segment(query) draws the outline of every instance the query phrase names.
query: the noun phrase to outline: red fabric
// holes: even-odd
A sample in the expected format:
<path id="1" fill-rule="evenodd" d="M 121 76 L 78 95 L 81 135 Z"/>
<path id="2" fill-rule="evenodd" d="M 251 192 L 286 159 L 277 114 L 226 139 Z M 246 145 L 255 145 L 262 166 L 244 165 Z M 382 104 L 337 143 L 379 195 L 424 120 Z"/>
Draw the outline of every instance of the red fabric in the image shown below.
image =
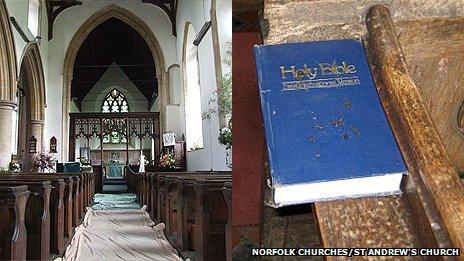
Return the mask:
<path id="1" fill-rule="evenodd" d="M 233 137 L 233 173 L 232 206 L 233 210 L 232 219 L 232 224 L 235 226 L 259 224 L 260 220 L 261 204 L 261 181 L 263 162 L 263 150 L 264 134 L 263 130 L 255 65 L 252 47 L 256 44 L 260 44 L 261 40 L 258 32 L 233 32 L 233 39 Z"/>

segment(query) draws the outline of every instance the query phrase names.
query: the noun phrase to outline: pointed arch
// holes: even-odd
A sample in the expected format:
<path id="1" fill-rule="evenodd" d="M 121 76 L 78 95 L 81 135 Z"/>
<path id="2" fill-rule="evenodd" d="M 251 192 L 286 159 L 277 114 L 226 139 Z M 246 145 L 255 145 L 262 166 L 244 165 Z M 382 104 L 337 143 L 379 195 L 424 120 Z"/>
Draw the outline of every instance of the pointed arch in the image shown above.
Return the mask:
<path id="1" fill-rule="evenodd" d="M 4 0 L 0 0 L 0 68 L 0 100 L 5 101 L 14 101 L 16 94 L 16 85 L 17 69 L 16 56 L 14 44 L 14 40 L 12 32 L 10 25 L 9 16 L 6 5 Z"/>
<path id="2" fill-rule="evenodd" d="M 105 113 L 114 112 L 129 112 L 129 108 L 130 108 L 127 98 L 120 91 L 115 88 L 113 88 L 105 97 L 102 103 L 101 108 L 101 112 Z"/>
<path id="3" fill-rule="evenodd" d="M 19 81 L 18 85 L 25 97 L 18 97 L 19 104 L 18 135 L 18 152 L 25 170 L 34 170 L 34 166 L 33 162 L 36 155 L 28 152 L 30 150 L 28 141 L 34 136 L 37 140 L 37 153 L 41 150 L 43 144 L 43 126 L 44 122 L 46 101 L 45 92 L 45 85 L 43 68 L 38 45 L 36 42 L 27 44 L 23 52 L 20 68 Z"/>
<path id="4" fill-rule="evenodd" d="M 158 93 L 160 100 L 160 104 L 161 108 L 160 113 L 161 132 L 165 131 L 165 124 L 166 106 L 169 102 L 169 86 L 168 74 L 166 71 L 165 59 L 160 45 L 157 39 L 147 24 L 133 13 L 117 5 L 111 4 L 104 7 L 94 14 L 83 23 L 74 35 L 69 44 L 65 56 L 63 68 L 63 127 L 62 125 L 63 141 L 62 156 L 68 155 L 69 120 L 69 113 L 71 102 L 71 85 L 74 63 L 78 52 L 82 44 L 90 33 L 94 29 L 103 22 L 112 17 L 116 18 L 124 22 L 136 30 L 146 42 L 149 47 L 154 59 L 155 63 L 156 76 L 158 80 Z"/>
<path id="5" fill-rule="evenodd" d="M 29 84 L 27 87 L 27 91 L 31 101 L 30 106 L 30 111 L 29 120 L 34 121 L 38 121 L 43 123 L 45 114 L 46 100 L 46 95 L 44 75 L 43 66 L 38 45 L 34 42 L 35 43 L 30 42 L 25 48 L 21 64 L 21 69 L 24 65 L 24 73 L 26 73 L 25 77 L 29 80 Z"/>

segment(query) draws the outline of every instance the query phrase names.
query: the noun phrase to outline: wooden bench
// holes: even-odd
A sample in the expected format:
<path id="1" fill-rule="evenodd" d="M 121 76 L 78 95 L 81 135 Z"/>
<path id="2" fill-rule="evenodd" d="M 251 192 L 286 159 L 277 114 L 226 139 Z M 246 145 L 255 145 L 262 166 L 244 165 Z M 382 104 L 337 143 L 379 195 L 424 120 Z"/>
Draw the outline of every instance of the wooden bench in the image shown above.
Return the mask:
<path id="1" fill-rule="evenodd" d="M 127 170 L 133 183 L 129 185 L 136 192 L 138 201 L 143 205 L 147 205 L 147 211 L 157 224 L 163 222 L 166 226 L 165 233 L 172 244 L 180 251 L 194 253 L 196 260 L 226 260 L 226 225 L 230 220 L 230 192 L 231 172 L 211 172 L 207 171 L 185 172 L 163 172 L 137 173 Z M 224 188 L 227 195 L 227 187 L 229 192 L 228 197 L 224 193 Z"/>
<path id="2" fill-rule="evenodd" d="M 222 194 L 222 190 L 225 181 L 231 182 L 231 179 L 216 179 L 211 177 L 211 178 L 198 179 L 194 181 L 194 187 L 196 195 L 196 199 L 197 203 L 195 215 L 195 258 L 198 260 L 226 260 L 225 232 L 225 225 L 228 221 L 227 204 Z"/>
<path id="3" fill-rule="evenodd" d="M 86 207 L 90 205 L 94 194 L 94 175 L 91 173 L 58 173 L 48 174 L 26 173 L 18 173 L 14 174 L 9 174 L 0 176 L 0 180 L 11 179 L 51 181 L 54 188 L 52 189 L 50 210 L 51 216 L 51 226 L 50 249 L 53 254 L 61 255 L 64 251 L 64 247 L 73 236 L 74 228 L 78 226 L 84 214 Z"/>
<path id="4" fill-rule="evenodd" d="M 48 260 L 50 252 L 50 195 L 52 186 L 50 181 L 24 180 L 0 180 L 0 186 L 14 186 L 27 185 L 30 192 L 31 192 L 26 204 L 25 217 L 25 222 L 27 233 L 27 241 L 26 256 L 28 260 Z"/>
<path id="5" fill-rule="evenodd" d="M 0 185 L 0 260 L 26 260 L 27 233 L 25 225 L 25 214 L 26 204 L 30 193 L 25 185 L 19 186 L 6 186 Z"/>
<path id="6" fill-rule="evenodd" d="M 50 212 L 50 253 L 61 255 L 64 251 L 64 237 L 65 229 L 64 222 L 65 216 L 64 197 L 65 183 L 62 178 L 56 177 L 47 177 L 36 175 L 36 177 L 17 175 L 2 175 L 0 178 L 0 182 L 6 184 L 20 184 L 25 181 L 50 181 L 52 186 L 50 197 L 49 214 Z"/>
<path id="7" fill-rule="evenodd" d="M 223 187 L 222 190 L 223 195 L 227 205 L 227 214 L 228 212 L 227 222 L 225 228 L 226 253 L 226 260 L 228 261 L 232 261 L 232 208 L 232 183 L 230 182 L 226 182 Z"/>

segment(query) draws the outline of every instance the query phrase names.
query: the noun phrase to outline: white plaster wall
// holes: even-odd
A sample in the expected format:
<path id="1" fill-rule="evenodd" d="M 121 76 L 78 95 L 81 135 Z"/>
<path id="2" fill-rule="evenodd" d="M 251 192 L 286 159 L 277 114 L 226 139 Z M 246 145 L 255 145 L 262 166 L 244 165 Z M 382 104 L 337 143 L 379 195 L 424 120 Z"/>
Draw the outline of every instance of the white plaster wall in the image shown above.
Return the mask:
<path id="1" fill-rule="evenodd" d="M 170 102 L 166 108 L 166 123 L 167 131 L 171 131 L 175 133 L 178 141 L 182 140 L 182 135 L 184 132 L 183 126 L 182 124 L 183 120 L 181 112 L 181 108 L 180 104 L 182 103 L 183 95 L 183 89 L 181 75 L 180 66 L 177 64 L 173 64 L 168 68 L 169 76 L 169 82 Z"/>
<path id="2" fill-rule="evenodd" d="M 225 163 L 225 147 L 219 144 L 217 138 L 219 134 L 219 122 L 218 117 L 214 116 L 209 119 L 203 120 L 203 132 L 204 148 L 197 151 L 187 152 L 187 165 L 189 170 L 229 170 Z M 185 29 L 186 22 L 190 22 L 194 27 L 196 32 L 199 32 L 204 23 L 210 20 L 210 10 L 211 4 L 210 0 L 198 1 L 179 1 L 177 17 L 177 30 L 178 34 L 177 43 L 177 50 L 179 61 L 181 65 L 181 75 L 183 75 L 182 54 L 183 56 L 183 36 Z M 213 48 L 211 30 L 209 30 L 198 47 L 199 57 L 199 63 L 202 104 L 202 112 L 209 109 L 208 100 L 213 96 L 216 89 L 216 84 Z M 185 119 L 185 106 L 183 97 L 181 105 L 181 113 L 182 119 Z M 185 132 L 185 120 L 182 124 L 182 128 Z M 227 30 L 231 30 L 230 26 Z M 224 31 L 224 28 L 219 29 Z"/>
<path id="3" fill-rule="evenodd" d="M 81 103 L 82 112 L 101 112 L 101 108 L 103 101 L 108 93 L 114 89 L 116 89 L 122 93 L 126 98 L 128 102 L 130 112 L 148 112 L 148 102 L 144 95 L 140 91 L 121 69 L 120 67 L 113 63 L 102 76 L 98 82 L 94 86 L 84 98 Z"/>
<path id="4" fill-rule="evenodd" d="M 180 114 L 181 109 L 180 105 L 168 105 L 166 106 L 167 122 L 166 131 L 170 131 L 176 134 L 176 140 L 178 141 L 183 140 L 182 137 L 183 131 L 182 133 L 181 126 L 181 112 Z"/>
<path id="5" fill-rule="evenodd" d="M 36 38 L 32 34 L 27 26 L 28 22 L 28 0 L 5 0 L 9 16 L 13 16 L 17 21 L 23 31 L 31 42 L 31 43 L 36 42 Z M 41 24 L 40 37 L 43 39 L 38 41 L 41 60 L 43 65 L 44 77 L 45 83 L 47 83 L 48 77 L 48 48 L 49 44 L 47 40 L 48 34 L 48 28 L 46 8 L 43 0 L 41 0 L 42 5 L 41 12 Z M 27 44 L 20 35 L 15 27 L 10 23 L 13 34 L 16 57 L 17 69 L 17 75 L 19 78 L 20 66 L 22 62 Z M 11 139 L 13 140 L 11 149 L 11 153 L 16 153 L 17 145 L 17 127 L 12 133 Z M 17 114 L 13 120 L 13 126 L 17 126 L 17 116 Z M 49 145 L 49 139 L 51 136 L 47 139 L 43 139 L 47 148 Z"/>
<path id="6" fill-rule="evenodd" d="M 173 65 L 168 69 L 169 75 L 169 80 L 170 100 L 170 104 L 179 104 L 182 102 L 183 92 L 181 73 L 181 70 L 179 65 Z"/>
<path id="7" fill-rule="evenodd" d="M 46 117 L 44 134 L 45 140 L 53 136 L 57 137 L 59 150 L 58 158 L 62 159 L 61 151 L 62 129 L 55 126 L 62 126 L 62 113 L 63 69 L 64 57 L 71 39 L 83 23 L 92 15 L 104 7 L 110 4 L 115 4 L 135 14 L 151 28 L 161 47 L 167 68 L 171 64 L 177 62 L 176 47 L 176 38 L 172 35 L 171 24 L 167 15 L 160 9 L 156 6 L 132 0 L 84 0 L 83 5 L 70 8 L 61 13 L 55 21 L 53 37 L 49 47 L 49 61 L 47 99 L 49 105 L 47 108 L 47 115 L 53 114 L 53 117 Z"/>
<path id="8" fill-rule="evenodd" d="M 216 8 L 218 28 L 218 34 L 219 42 L 221 53 L 221 60 L 223 61 L 229 46 L 231 50 L 232 38 L 232 1 L 228 0 L 217 0 L 216 4 Z M 231 66 L 227 65 L 222 61 L 222 68 L 223 74 L 231 73 Z M 229 28 L 229 30 L 226 29 Z"/>

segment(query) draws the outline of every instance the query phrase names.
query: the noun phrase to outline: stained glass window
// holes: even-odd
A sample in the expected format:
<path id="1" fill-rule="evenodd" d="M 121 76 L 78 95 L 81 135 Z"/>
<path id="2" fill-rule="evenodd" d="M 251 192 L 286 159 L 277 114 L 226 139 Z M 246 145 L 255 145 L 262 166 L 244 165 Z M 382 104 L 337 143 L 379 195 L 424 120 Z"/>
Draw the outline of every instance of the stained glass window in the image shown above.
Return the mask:
<path id="1" fill-rule="evenodd" d="M 101 111 L 104 113 L 125 112 L 129 112 L 129 106 L 127 100 L 123 94 L 116 89 L 113 89 L 105 98 L 102 105 Z M 103 137 L 103 143 L 109 143 L 113 144 L 126 143 L 127 141 L 126 137 L 122 134 L 118 132 L 113 131 Z"/>
<path id="2" fill-rule="evenodd" d="M 101 110 L 103 113 L 114 112 L 129 112 L 129 106 L 127 100 L 123 94 L 116 89 L 113 89 L 105 98 L 103 102 Z"/>

